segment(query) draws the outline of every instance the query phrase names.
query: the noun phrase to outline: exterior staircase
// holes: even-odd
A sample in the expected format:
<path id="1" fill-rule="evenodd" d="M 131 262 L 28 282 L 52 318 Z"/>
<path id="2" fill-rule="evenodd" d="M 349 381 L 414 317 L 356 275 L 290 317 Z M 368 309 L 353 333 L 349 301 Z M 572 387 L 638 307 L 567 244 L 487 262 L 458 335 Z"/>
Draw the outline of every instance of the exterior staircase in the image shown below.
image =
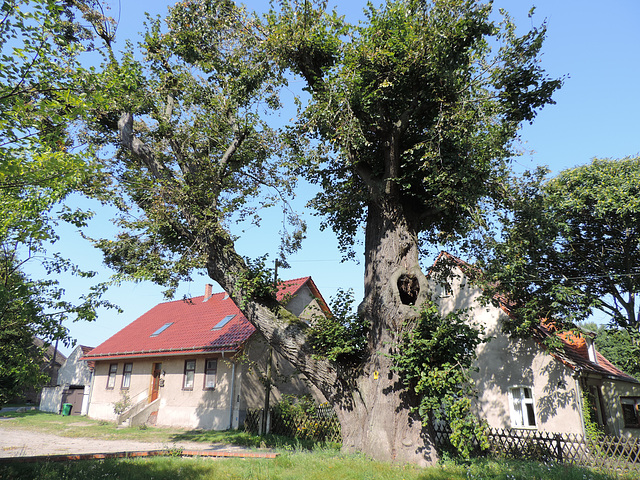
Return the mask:
<path id="1" fill-rule="evenodd" d="M 137 403 L 121 414 L 117 418 L 117 426 L 136 426 L 146 424 L 151 414 L 157 412 L 160 398 L 155 400 L 150 403 L 148 403 L 146 399 Z"/>

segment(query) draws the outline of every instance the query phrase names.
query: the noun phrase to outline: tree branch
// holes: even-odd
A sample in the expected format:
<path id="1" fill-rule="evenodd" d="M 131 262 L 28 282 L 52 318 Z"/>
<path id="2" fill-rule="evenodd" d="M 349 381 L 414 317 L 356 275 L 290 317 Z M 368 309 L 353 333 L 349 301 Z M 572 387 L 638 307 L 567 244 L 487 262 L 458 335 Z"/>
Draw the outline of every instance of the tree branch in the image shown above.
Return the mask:
<path id="1" fill-rule="evenodd" d="M 118 129 L 122 146 L 129 150 L 141 160 L 149 169 L 155 178 L 160 179 L 172 178 L 171 172 L 157 160 L 151 149 L 133 134 L 133 115 L 127 112 L 122 114 L 118 122 Z"/>

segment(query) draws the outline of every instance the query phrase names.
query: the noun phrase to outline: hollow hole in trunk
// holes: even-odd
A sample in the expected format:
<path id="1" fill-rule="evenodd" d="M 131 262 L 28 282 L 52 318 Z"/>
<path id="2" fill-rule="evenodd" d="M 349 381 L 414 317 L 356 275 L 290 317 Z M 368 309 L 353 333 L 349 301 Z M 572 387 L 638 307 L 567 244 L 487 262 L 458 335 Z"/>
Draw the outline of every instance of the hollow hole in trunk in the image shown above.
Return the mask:
<path id="1" fill-rule="evenodd" d="M 418 278 L 416 276 L 408 274 L 402 274 L 398 279 L 398 289 L 401 302 L 406 305 L 415 305 L 420 289 Z"/>

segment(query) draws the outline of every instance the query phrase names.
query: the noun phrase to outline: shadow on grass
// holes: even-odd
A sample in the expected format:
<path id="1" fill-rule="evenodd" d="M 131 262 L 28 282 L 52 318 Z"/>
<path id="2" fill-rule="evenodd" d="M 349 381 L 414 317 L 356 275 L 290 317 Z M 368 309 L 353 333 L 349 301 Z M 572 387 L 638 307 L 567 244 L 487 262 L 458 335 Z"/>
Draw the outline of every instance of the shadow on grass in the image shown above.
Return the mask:
<path id="1" fill-rule="evenodd" d="M 116 460 L 61 462 L 47 462 L 31 464 L 16 464 L 0 466 L 0 478 L 14 479 L 18 480 L 25 479 L 51 480 L 68 479 L 119 478 L 130 480 L 147 480 L 151 478 L 158 480 L 204 479 L 216 474 L 216 467 L 214 463 L 200 461 L 196 462 L 170 458 L 157 458 L 152 460 Z"/>
<path id="2" fill-rule="evenodd" d="M 208 443 L 223 443 L 253 448 L 266 448 L 288 450 L 309 450 L 326 449 L 338 451 L 342 445 L 334 442 L 319 442 L 311 440 L 294 438 L 271 434 L 263 435 L 256 435 L 240 430 L 213 431 L 203 430 L 191 430 L 186 432 L 172 436 L 171 441 L 190 441 Z"/>

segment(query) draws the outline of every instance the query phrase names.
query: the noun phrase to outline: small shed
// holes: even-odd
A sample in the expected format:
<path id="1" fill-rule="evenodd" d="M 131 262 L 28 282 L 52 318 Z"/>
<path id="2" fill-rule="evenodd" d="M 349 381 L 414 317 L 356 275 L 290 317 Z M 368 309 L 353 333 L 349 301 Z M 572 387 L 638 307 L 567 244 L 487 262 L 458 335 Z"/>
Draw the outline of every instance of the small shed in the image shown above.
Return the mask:
<path id="1" fill-rule="evenodd" d="M 73 351 L 66 360 L 59 370 L 57 378 L 57 384 L 53 386 L 47 386 L 43 388 L 39 408 L 42 411 L 53 413 L 61 413 L 63 404 L 68 403 L 72 405 L 70 415 L 86 415 L 88 410 L 90 391 L 94 367 L 93 362 L 87 362 L 80 359 L 92 350 L 92 347 L 78 346 Z"/>

